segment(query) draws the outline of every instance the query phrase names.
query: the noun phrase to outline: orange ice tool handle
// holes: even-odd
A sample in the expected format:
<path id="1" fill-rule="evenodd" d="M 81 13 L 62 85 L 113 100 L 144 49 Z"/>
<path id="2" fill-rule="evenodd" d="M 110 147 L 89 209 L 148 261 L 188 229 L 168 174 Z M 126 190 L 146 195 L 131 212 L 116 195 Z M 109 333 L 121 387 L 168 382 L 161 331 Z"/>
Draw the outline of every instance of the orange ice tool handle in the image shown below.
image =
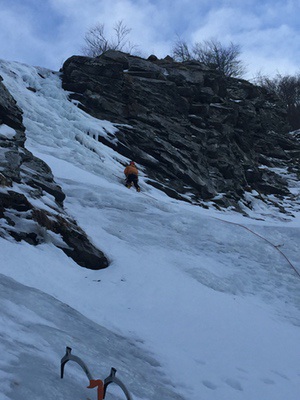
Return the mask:
<path id="1" fill-rule="evenodd" d="M 97 387 L 97 400 L 103 400 L 104 398 L 104 385 L 102 380 L 98 379 L 96 380 L 90 380 L 90 385 L 86 388 L 93 388 Z"/>
<path id="2" fill-rule="evenodd" d="M 98 387 L 98 400 L 101 400 L 105 398 L 106 391 L 109 384 L 114 383 L 120 387 L 125 395 L 127 400 L 133 400 L 129 392 L 123 382 L 115 376 L 117 372 L 115 368 L 111 368 L 110 375 L 103 381 L 99 379 L 95 380 L 91 374 L 88 368 L 84 362 L 77 356 L 71 354 L 72 349 L 70 347 L 66 347 L 66 353 L 61 360 L 61 379 L 64 375 L 64 370 L 66 363 L 70 360 L 75 362 L 80 365 L 90 382 L 89 388 L 93 388 Z"/>

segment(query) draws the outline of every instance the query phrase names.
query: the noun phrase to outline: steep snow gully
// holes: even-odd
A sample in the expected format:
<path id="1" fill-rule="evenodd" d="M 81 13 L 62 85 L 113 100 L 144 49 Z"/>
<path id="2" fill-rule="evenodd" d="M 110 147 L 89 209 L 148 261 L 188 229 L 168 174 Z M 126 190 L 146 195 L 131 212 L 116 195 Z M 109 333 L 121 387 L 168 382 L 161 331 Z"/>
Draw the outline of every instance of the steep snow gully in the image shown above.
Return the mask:
<path id="1" fill-rule="evenodd" d="M 88 379 L 76 362 L 67 366 L 64 379 L 60 379 L 60 361 L 68 345 L 84 360 L 96 378 L 104 379 L 112 367 L 117 368 L 117 375 L 126 385 L 134 400 L 201 400 L 255 400 L 298 400 L 300 383 L 299 347 L 300 337 L 300 278 L 299 245 L 300 229 L 299 204 L 288 214 L 282 214 L 253 196 L 253 207 L 247 218 L 231 210 L 217 211 L 211 207 L 206 210 L 170 198 L 147 184 L 141 165 L 141 194 L 120 185 L 123 178 L 123 166 L 128 160 L 89 136 L 88 132 L 112 136 L 118 128 L 113 123 L 92 118 L 67 99 L 69 94 L 62 90 L 59 73 L 16 63 L 0 61 L 0 72 L 5 84 L 23 111 L 27 148 L 51 167 L 57 183 L 61 185 L 66 195 L 65 208 L 86 232 L 93 243 L 104 251 L 111 262 L 110 267 L 100 271 L 87 270 L 78 266 L 50 242 L 33 247 L 23 242 L 18 243 L 1 238 L 0 313 L 0 400 L 34 399 L 53 400 L 97 399 L 97 389 L 88 389 Z M 105 399 L 125 399 L 123 392 L 111 384 Z M 299 194 L 300 184 L 293 178 L 293 192 Z"/>

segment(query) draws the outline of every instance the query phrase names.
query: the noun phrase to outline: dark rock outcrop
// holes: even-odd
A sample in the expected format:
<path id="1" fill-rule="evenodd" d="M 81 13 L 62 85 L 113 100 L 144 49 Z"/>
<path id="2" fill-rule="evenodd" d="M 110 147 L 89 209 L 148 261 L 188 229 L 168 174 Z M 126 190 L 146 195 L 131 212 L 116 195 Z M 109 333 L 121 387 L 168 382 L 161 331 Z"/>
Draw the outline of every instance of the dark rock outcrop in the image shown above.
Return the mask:
<path id="1" fill-rule="evenodd" d="M 225 77 L 197 62 L 176 63 L 169 56 L 160 61 L 153 55 L 146 60 L 119 52 L 109 51 L 96 58 L 73 56 L 64 63 L 62 70 L 63 88 L 72 92 L 70 98 L 78 100 L 81 108 L 95 117 L 126 125 L 118 126 L 119 130 L 115 135 L 119 141 L 99 137 L 100 140 L 128 158 L 134 159 L 143 166 L 150 182 L 172 196 L 183 199 L 187 197 L 199 205 L 205 200 L 212 200 L 221 206 L 233 206 L 238 209 L 239 200 L 243 200 L 246 191 L 255 190 L 262 195 L 290 196 L 287 183 L 273 168 L 276 167 L 294 168 L 299 162 L 300 143 L 289 133 L 285 109 L 277 99 L 264 93 L 262 89 L 246 81 Z"/>
<path id="2" fill-rule="evenodd" d="M 61 249 L 70 257 L 81 266 L 92 269 L 100 269 L 108 266 L 108 261 L 102 252 L 93 246 L 84 232 L 65 212 L 63 208 L 63 201 L 65 196 L 60 186 L 55 183 L 51 170 L 46 163 L 36 157 L 25 148 L 25 128 L 22 122 L 22 113 L 15 101 L 1 81 L 0 76 L 0 212 L 0 236 L 6 238 L 11 237 L 18 241 L 23 240 L 33 245 L 37 245 L 49 241 Z"/>

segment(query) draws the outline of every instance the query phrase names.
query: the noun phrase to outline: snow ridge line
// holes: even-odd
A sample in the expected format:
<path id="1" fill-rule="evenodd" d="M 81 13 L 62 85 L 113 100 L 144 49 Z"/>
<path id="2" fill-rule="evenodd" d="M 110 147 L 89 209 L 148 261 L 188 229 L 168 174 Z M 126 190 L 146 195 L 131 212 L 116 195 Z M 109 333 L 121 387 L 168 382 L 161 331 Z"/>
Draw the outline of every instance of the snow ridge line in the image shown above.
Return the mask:
<path id="1" fill-rule="evenodd" d="M 277 246 L 267 239 L 261 235 L 247 227 L 241 224 L 229 221 L 223 220 L 221 218 L 215 217 L 211 217 L 222 222 L 234 225 L 239 226 L 250 232 L 256 236 L 260 238 L 265 241 L 273 247 L 283 256 L 290 266 L 296 273 L 299 277 L 300 279 L 300 273 L 292 263 L 289 259 Z"/>

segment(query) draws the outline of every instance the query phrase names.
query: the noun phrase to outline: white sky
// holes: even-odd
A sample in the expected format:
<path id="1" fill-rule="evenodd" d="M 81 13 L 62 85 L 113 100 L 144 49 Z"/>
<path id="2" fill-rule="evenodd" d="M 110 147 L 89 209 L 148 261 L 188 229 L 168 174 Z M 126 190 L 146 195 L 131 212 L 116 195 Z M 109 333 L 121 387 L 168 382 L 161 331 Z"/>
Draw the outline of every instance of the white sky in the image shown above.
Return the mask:
<path id="1" fill-rule="evenodd" d="M 0 0 L 0 58 L 11 61 L 17 61 L 32 65 L 38 65 L 51 69 L 58 70 L 66 59 L 75 54 L 81 54 L 84 43 L 84 36 L 88 29 L 98 23 L 105 23 L 107 38 L 113 34 L 113 27 L 117 21 L 123 20 L 126 26 L 131 29 L 130 41 L 138 46 L 142 57 L 147 57 L 152 53 L 162 58 L 171 53 L 177 35 L 191 44 L 214 37 L 225 44 L 232 42 L 241 46 L 242 58 L 248 69 L 247 79 L 252 79 L 258 72 L 272 76 L 278 72 L 285 74 L 294 74 L 300 71 L 299 27 L 300 1 L 294 0 L 139 0 Z"/>

